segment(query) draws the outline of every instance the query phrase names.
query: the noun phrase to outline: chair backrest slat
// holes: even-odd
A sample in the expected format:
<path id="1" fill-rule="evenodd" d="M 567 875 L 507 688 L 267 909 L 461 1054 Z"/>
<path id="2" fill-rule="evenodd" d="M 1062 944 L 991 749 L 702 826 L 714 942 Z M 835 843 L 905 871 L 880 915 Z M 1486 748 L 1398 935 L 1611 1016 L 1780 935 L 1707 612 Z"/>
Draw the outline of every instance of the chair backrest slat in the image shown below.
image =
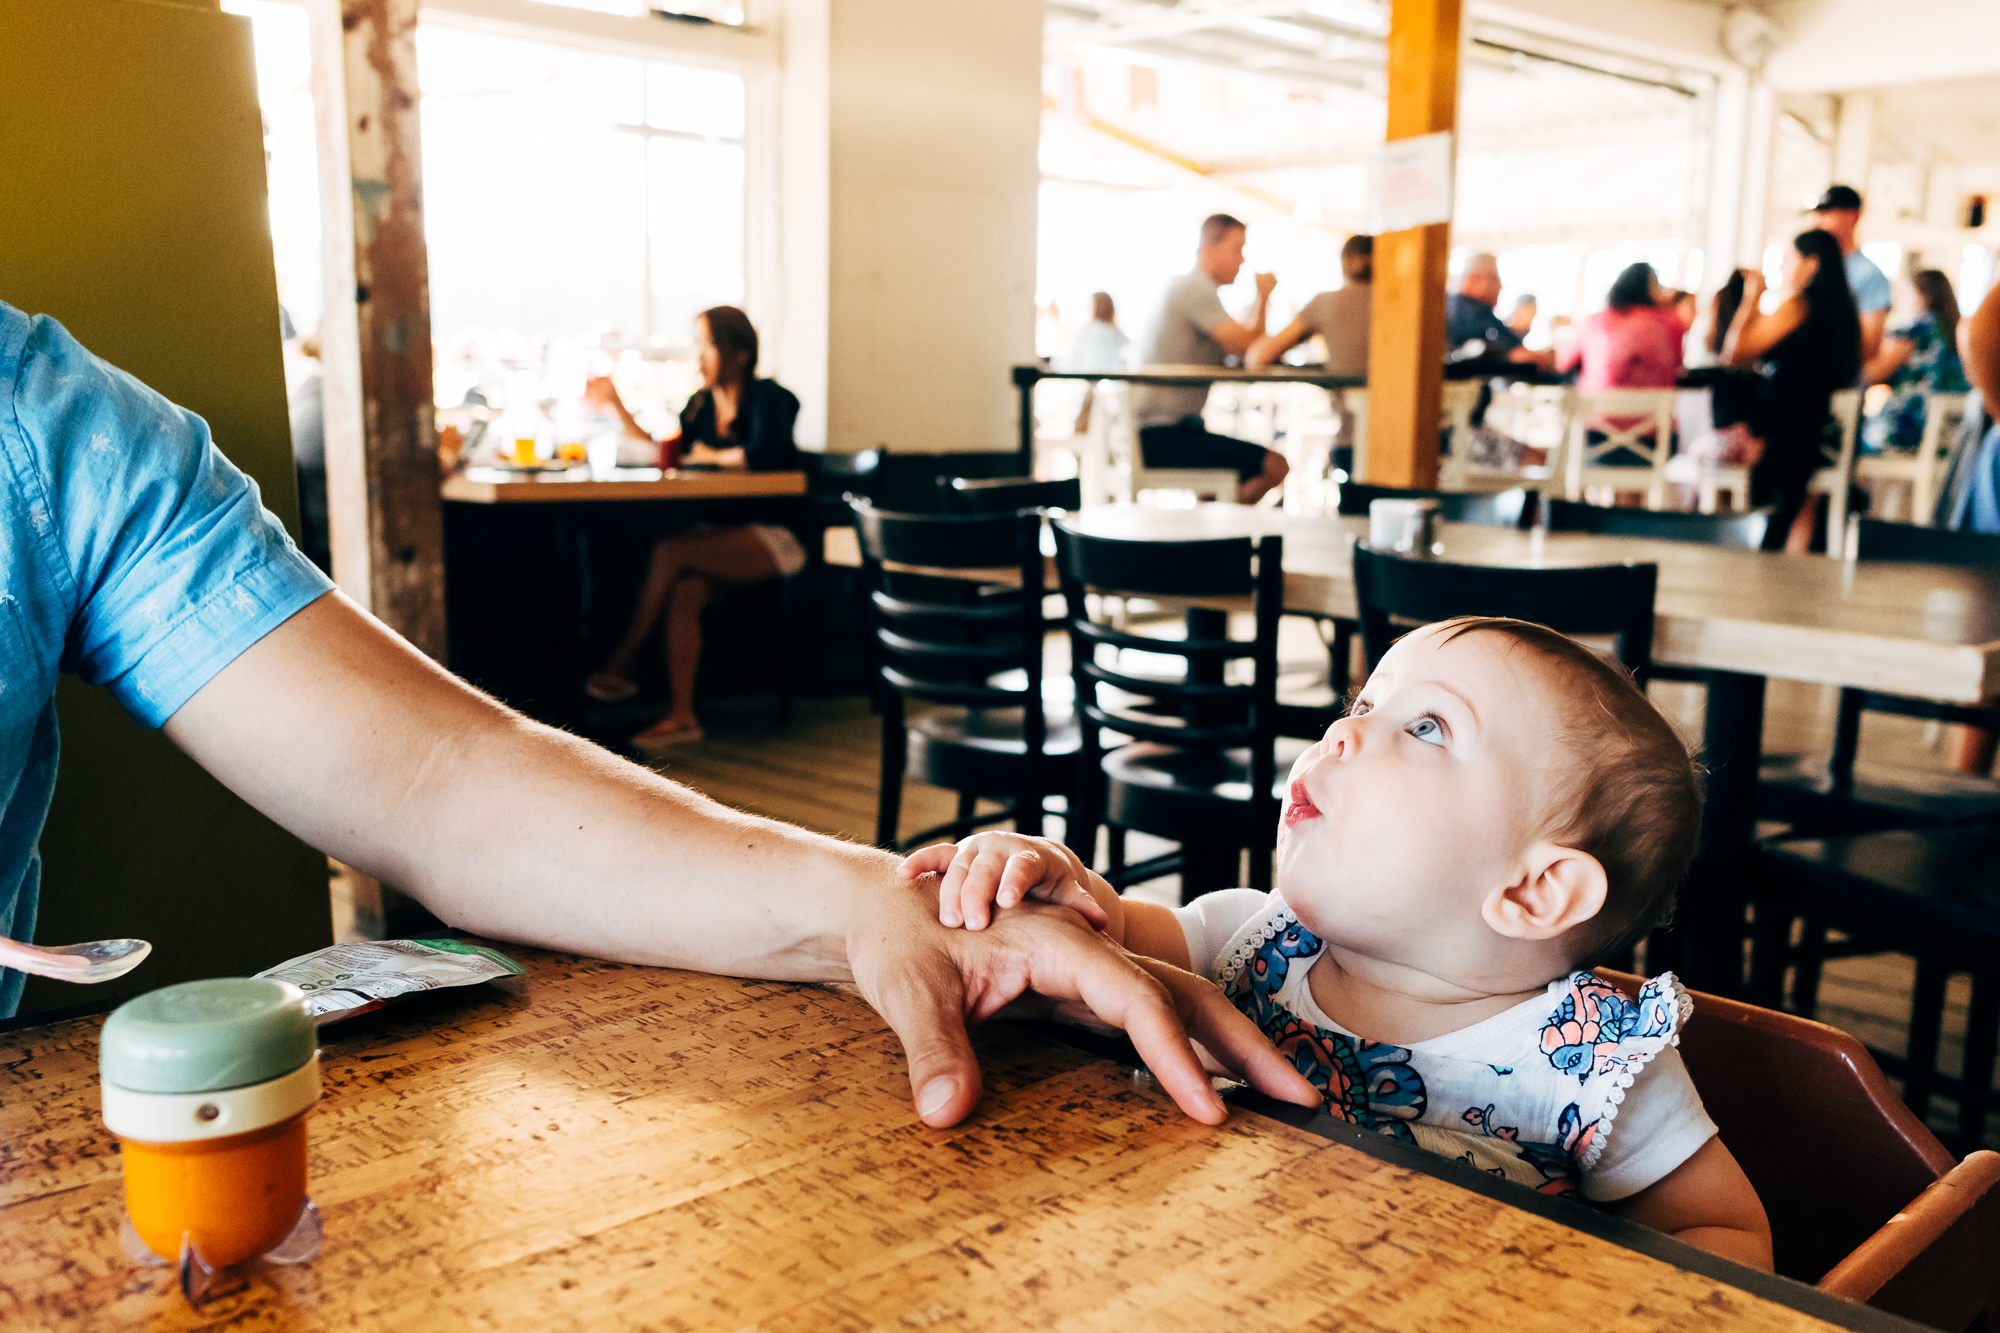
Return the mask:
<path id="1" fill-rule="evenodd" d="M 1072 658 L 1079 712 L 1085 721 L 1086 755 L 1094 752 L 1099 727 L 1176 745 L 1213 748 L 1249 747 L 1267 789 L 1276 722 L 1277 626 L 1283 603 L 1282 539 L 1276 536 L 1185 542 L 1147 542 L 1098 537 L 1079 532 L 1068 519 L 1055 522 L 1059 570 L 1071 625 Z M 1091 596 L 1100 593 L 1186 598 L 1248 598 L 1257 628 L 1252 639 L 1227 639 L 1226 628 L 1179 639 L 1139 636 L 1106 627 L 1091 617 Z M 1179 658 L 1187 664 L 1184 675 L 1162 679 L 1141 675 L 1096 661 L 1100 647 Z M 1098 702 L 1100 685 L 1135 696 L 1130 712 L 1180 718 L 1178 725 L 1125 720 L 1125 706 L 1107 708 Z M 1224 677 L 1231 661 L 1251 662 L 1250 683 L 1230 685 Z"/>
<path id="2" fill-rule="evenodd" d="M 1644 538 L 1693 542 L 1743 550 L 1760 550 L 1769 521 L 1769 511 L 1754 511 L 1736 514 L 1705 514 L 1593 505 L 1561 499 L 1546 500 L 1550 531 L 1579 531 Z"/>
<path id="3" fill-rule="evenodd" d="M 1339 488 L 1338 511 L 1344 516 L 1367 516 L 1372 500 L 1425 498 L 1438 500 L 1440 517 L 1444 520 L 1500 528 L 1521 528 L 1533 524 L 1538 493 L 1520 488 L 1496 492 L 1449 491 L 1400 488 L 1345 481 Z"/>
<path id="4" fill-rule="evenodd" d="M 1987 566 L 2000 569 L 2000 535 L 1924 527 L 1863 517 L 1854 520 L 1855 557 L 1862 560 L 1914 562 L 1961 566 Z"/>
<path id="5" fill-rule="evenodd" d="M 1649 563 L 1573 568 L 1514 569 L 1456 564 L 1373 552 L 1364 544 L 1354 549 L 1354 575 L 1365 653 L 1372 667 L 1402 631 L 1395 622 L 1426 624 L 1465 615 L 1507 617 L 1539 623 L 1566 635 L 1617 634 L 1620 661 L 1641 680 L 1649 668 L 1658 567 Z"/>
<path id="6" fill-rule="evenodd" d="M 1079 479 L 1044 481 L 1026 477 L 978 478 L 938 476 L 939 508 L 944 513 L 984 513 L 1009 512 L 1027 508 L 1045 508 L 1075 511 L 1081 507 L 1081 483 Z"/>
<path id="7" fill-rule="evenodd" d="M 1042 609 L 1044 559 L 1040 549 L 1042 513 L 1033 509 L 987 514 L 939 516 L 883 511 L 856 497 L 850 501 L 861 544 L 872 662 L 878 680 L 891 689 L 933 702 L 974 706 L 1015 706 L 1040 696 L 1044 623 Z M 940 570 L 1011 571 L 1018 585 L 1001 587 L 953 577 L 911 576 L 885 569 L 885 562 Z M 993 683 L 993 677 L 1020 671 L 1022 684 Z"/>

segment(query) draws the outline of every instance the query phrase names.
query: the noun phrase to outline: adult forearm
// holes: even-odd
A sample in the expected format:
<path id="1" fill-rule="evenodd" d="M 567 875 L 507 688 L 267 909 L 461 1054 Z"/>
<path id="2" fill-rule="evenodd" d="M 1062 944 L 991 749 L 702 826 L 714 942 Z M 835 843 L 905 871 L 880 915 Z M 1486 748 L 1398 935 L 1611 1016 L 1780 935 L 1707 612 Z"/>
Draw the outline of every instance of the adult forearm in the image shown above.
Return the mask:
<path id="1" fill-rule="evenodd" d="M 450 923 L 484 933 L 626 961 L 692 966 L 787 979 L 839 979 L 846 975 L 845 933 L 864 899 L 894 884 L 888 855 L 733 811 L 582 741 L 521 718 L 443 672 L 334 593 L 297 615 L 225 668 L 168 722 L 169 735 L 233 790 L 311 844 L 409 891 Z"/>
<path id="2" fill-rule="evenodd" d="M 377 836 L 360 838 L 337 854 L 405 888 L 447 921 L 477 932 L 626 961 L 792 980 L 846 980 L 845 936 L 857 904 L 893 885 L 894 859 L 881 852 L 735 811 L 571 736 L 509 716 L 444 744 L 412 774 L 407 794 Z"/>

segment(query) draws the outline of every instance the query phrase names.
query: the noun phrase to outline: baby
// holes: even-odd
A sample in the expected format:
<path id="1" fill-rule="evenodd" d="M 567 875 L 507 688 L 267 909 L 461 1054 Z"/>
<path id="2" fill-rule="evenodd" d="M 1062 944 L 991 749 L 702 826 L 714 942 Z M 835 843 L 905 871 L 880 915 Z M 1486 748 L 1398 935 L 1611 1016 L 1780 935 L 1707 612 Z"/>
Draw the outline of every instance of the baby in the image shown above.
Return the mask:
<path id="1" fill-rule="evenodd" d="M 992 831 L 919 851 L 903 864 L 905 877 L 941 872 L 940 921 L 977 930 L 1027 896 L 1075 906 L 1128 949 L 1209 977 L 1322 1094 L 1329 1113 L 1550 1193 L 1572 1193 L 1730 1259 L 1769 1270 L 1772 1244 L 1761 1202 L 1709 1119 L 1675 1048 L 1692 1003 L 1671 973 L 1652 980 L 1629 999 L 1586 969 L 1619 956 L 1666 918 L 1695 846 L 1702 804 L 1698 779 L 1683 744 L 1626 673 L 1551 630 L 1520 621 L 1466 617 L 1412 631 L 1384 656 L 1350 711 L 1293 764 L 1276 850 L 1275 891 L 1217 891 L 1179 909 L 1121 899 L 1068 849 L 1048 840 Z"/>

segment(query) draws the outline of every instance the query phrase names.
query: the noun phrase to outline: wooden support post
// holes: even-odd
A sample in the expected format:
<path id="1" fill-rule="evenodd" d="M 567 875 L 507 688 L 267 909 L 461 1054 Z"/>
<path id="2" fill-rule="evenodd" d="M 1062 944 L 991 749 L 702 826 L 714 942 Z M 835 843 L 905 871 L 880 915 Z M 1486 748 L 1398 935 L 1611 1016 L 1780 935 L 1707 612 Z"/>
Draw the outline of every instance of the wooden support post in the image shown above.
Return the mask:
<path id="1" fill-rule="evenodd" d="M 329 524 L 335 578 L 349 596 L 427 655 L 443 663 L 446 653 L 442 512 L 436 450 L 427 255 L 423 223 L 419 93 L 415 46 L 418 0 L 309 0 L 320 171 L 326 309 L 321 334 Z M 340 881 L 359 934 L 376 938 L 416 932 L 435 920 L 407 894 L 351 870 Z"/>
<path id="2" fill-rule="evenodd" d="M 441 504 L 436 460 L 427 260 L 423 222 L 416 52 L 417 0 L 313 0 L 314 90 L 318 116 L 327 309 L 321 333 L 330 529 L 336 579 L 350 596 L 425 653 L 442 662 L 446 646 Z"/>
<path id="3" fill-rule="evenodd" d="M 1434 487 L 1438 473 L 1438 430 L 1444 343 L 1444 307 L 1449 248 L 1448 222 L 1379 235 L 1375 240 L 1368 397 L 1368 441 L 1365 482 L 1410 487 Z M 1387 63 L 1388 90 L 1387 141 L 1455 129 L 1462 0 L 1392 0 Z"/>

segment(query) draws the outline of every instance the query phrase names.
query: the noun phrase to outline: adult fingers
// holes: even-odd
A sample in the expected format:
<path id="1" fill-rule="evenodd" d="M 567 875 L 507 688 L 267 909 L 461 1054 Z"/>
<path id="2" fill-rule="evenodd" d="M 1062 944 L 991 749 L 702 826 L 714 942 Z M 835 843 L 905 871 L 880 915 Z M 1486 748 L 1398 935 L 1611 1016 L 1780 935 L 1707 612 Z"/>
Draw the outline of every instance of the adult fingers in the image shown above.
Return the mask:
<path id="1" fill-rule="evenodd" d="M 1262 1031 L 1230 1002 L 1219 988 L 1205 980 L 1170 965 L 1147 959 L 1142 965 L 1174 995 L 1187 1028 L 1223 1068 L 1264 1094 L 1300 1105 L 1317 1106 L 1322 1099 L 1320 1091 L 1274 1048 Z"/>
<path id="2" fill-rule="evenodd" d="M 1228 1111 L 1215 1092 L 1188 1039 L 1171 992 L 1129 954 L 1096 933 L 1083 928 L 1069 914 L 1050 915 L 1047 909 L 1024 908 L 1003 918 L 1007 944 L 1032 941 L 1026 984 L 1043 995 L 1080 1000 L 1100 1019 L 1124 1030 L 1155 1078 L 1187 1115 L 1206 1123 L 1222 1124 Z"/>
<path id="3" fill-rule="evenodd" d="M 913 959 L 906 954 L 883 974 L 872 974 L 864 981 L 858 968 L 856 976 L 866 996 L 895 1033 L 907 1056 L 913 1097 L 919 1117 L 931 1127 L 944 1128 L 960 1122 L 977 1106 L 981 1093 L 981 1075 L 966 1030 L 964 977 L 944 950 L 934 948 Z"/>

